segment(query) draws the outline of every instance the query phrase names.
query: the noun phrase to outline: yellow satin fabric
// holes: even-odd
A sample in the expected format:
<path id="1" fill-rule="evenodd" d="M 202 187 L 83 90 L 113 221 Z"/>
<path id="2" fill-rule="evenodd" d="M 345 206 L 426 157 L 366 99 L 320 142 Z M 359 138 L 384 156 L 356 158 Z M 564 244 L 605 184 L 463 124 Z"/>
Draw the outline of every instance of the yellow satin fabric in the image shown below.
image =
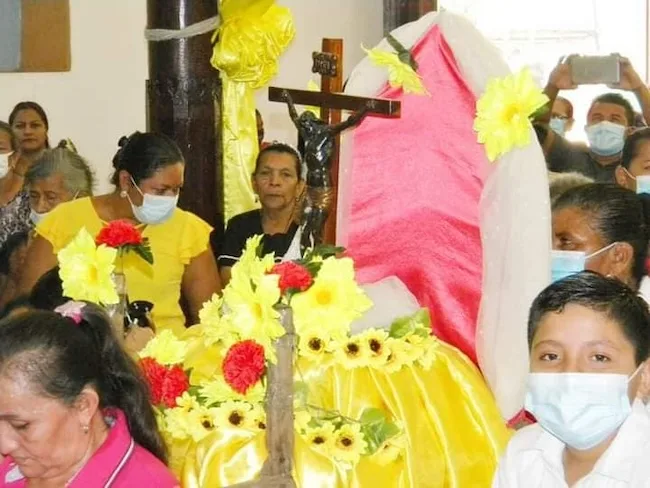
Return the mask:
<path id="1" fill-rule="evenodd" d="M 310 488 L 357 487 L 425 488 L 446 488 L 489 487 L 500 455 L 510 435 L 501 418 L 492 395 L 475 366 L 455 348 L 439 342 L 435 362 L 428 372 L 417 366 L 404 368 L 397 373 L 389 374 L 368 368 L 346 370 L 339 366 L 320 367 L 301 359 L 299 366 L 310 389 L 309 402 L 325 408 L 334 409 L 349 417 L 359 418 L 364 409 L 370 407 L 380 408 L 402 424 L 408 438 L 408 446 L 404 454 L 391 464 L 382 466 L 364 457 L 355 469 L 348 471 L 309 447 L 300 436 L 296 435 L 294 477 L 298 486 Z M 234 430 L 215 432 L 198 444 L 187 442 L 172 447 L 172 466 L 186 488 L 215 488 L 251 480 L 257 476 L 266 457 L 265 434 Z M 197 347 L 191 354 L 196 361 L 188 362 L 197 376 L 208 375 L 218 366 L 208 360 L 213 355 Z"/>
<path id="2" fill-rule="evenodd" d="M 275 5 L 275 0 L 222 0 L 220 7 L 221 25 L 215 34 L 216 42 L 210 64 L 220 71 L 223 85 L 222 100 L 222 138 L 224 185 L 224 203 L 226 220 L 237 214 L 251 210 L 256 206 L 251 178 L 258 147 L 255 112 L 254 91 L 266 85 L 278 71 L 278 59 L 293 39 L 295 32 L 292 15 L 289 9 Z"/>

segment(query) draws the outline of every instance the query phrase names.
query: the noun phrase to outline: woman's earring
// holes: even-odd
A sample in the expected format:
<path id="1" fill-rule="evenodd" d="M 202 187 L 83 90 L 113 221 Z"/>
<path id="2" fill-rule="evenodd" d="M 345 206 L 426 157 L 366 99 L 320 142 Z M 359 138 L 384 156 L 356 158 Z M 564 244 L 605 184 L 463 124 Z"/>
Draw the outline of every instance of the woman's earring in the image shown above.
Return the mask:
<path id="1" fill-rule="evenodd" d="M 82 428 L 84 434 L 88 434 L 89 430 L 89 425 L 83 425 Z"/>
<path id="2" fill-rule="evenodd" d="M 254 202 L 257 203 L 259 203 L 259 197 L 256 193 L 254 197 Z"/>
<path id="3" fill-rule="evenodd" d="M 127 191 L 125 190 L 121 190 L 120 195 L 121 198 L 126 198 L 127 196 Z"/>

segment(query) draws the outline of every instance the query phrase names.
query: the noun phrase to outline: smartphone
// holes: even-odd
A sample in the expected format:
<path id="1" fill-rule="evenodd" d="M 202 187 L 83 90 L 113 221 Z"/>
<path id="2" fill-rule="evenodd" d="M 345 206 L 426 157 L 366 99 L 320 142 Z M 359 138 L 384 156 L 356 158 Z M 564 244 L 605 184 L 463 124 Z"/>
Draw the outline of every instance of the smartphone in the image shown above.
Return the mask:
<path id="1" fill-rule="evenodd" d="M 571 74 L 573 83 L 577 85 L 586 84 L 604 84 L 611 85 L 620 83 L 620 56 L 617 54 L 611 54 L 607 56 L 574 56 L 569 59 L 569 63 L 571 67 Z"/>

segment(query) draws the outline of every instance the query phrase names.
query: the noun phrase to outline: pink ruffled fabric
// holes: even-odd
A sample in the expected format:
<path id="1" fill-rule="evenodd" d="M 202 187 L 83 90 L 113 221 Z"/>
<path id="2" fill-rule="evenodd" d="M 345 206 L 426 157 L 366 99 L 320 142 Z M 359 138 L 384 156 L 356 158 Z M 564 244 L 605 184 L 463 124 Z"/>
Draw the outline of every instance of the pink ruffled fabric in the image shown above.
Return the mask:
<path id="1" fill-rule="evenodd" d="M 419 41 L 412 51 L 419 65 L 419 72 L 431 96 L 407 95 L 386 85 L 376 96 L 383 98 L 401 100 L 403 116 L 399 119 L 368 118 L 353 133 L 350 201 L 348 252 L 356 261 L 359 279 L 366 284 L 394 274 L 403 281 L 422 304 L 430 308 L 434 334 L 460 349 L 476 363 L 475 334 L 481 291 L 482 269 L 482 250 L 479 229 L 479 201 L 484 182 L 490 169 L 483 147 L 477 142 L 473 127 L 476 99 L 459 72 L 453 54 L 436 25 Z"/>

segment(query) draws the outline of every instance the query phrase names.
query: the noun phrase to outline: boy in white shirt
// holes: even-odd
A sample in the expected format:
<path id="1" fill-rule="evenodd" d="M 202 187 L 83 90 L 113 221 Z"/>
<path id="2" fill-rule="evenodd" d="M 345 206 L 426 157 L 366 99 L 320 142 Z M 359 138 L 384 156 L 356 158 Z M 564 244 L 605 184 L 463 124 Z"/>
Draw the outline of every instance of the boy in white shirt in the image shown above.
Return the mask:
<path id="1" fill-rule="evenodd" d="M 568 487 L 595 488 L 650 487 L 650 415 L 643 404 L 650 391 L 650 313 L 644 300 L 620 281 L 586 271 L 568 277 L 549 286 L 534 301 L 529 315 L 528 332 L 530 355 L 530 373 L 525 408 L 534 415 L 538 422 L 517 432 L 510 442 L 497 470 L 492 488 L 543 488 Z"/>

